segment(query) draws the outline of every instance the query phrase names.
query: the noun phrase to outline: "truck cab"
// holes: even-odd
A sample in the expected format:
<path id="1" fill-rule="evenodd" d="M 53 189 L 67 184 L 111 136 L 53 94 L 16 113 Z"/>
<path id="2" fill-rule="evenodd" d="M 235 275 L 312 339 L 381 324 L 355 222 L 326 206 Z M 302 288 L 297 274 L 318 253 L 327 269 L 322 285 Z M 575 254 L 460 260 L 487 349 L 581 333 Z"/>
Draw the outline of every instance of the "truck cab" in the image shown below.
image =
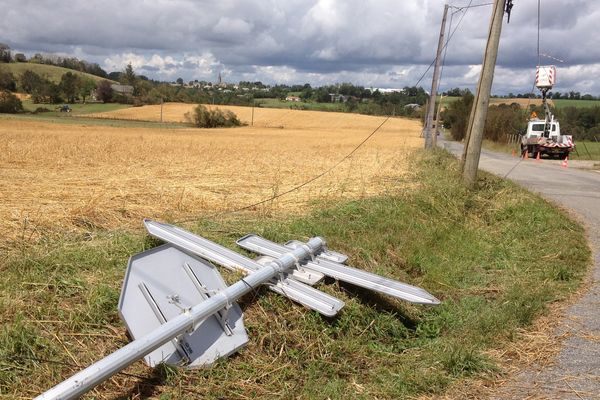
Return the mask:
<path id="1" fill-rule="evenodd" d="M 528 121 L 527 129 L 525 135 L 526 138 L 539 138 L 544 137 L 558 142 L 558 138 L 560 135 L 560 126 L 558 121 L 554 121 L 550 122 L 550 127 L 548 132 L 544 133 L 545 127 L 545 120 L 536 119 Z"/>

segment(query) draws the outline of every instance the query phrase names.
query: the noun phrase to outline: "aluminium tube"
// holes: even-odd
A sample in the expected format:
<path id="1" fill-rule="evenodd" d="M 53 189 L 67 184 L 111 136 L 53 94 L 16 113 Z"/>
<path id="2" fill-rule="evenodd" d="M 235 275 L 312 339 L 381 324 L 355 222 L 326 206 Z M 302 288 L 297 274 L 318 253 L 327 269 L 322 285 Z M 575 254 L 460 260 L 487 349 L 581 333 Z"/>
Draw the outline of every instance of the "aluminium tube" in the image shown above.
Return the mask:
<path id="1" fill-rule="evenodd" d="M 322 238 L 316 237 L 310 239 L 306 244 L 283 255 L 257 271 L 250 274 L 234 284 L 162 325 L 154 331 L 132 342 L 81 371 L 37 397 L 36 400 L 62 400 L 75 399 L 157 348 L 181 334 L 194 328 L 195 323 L 212 315 L 269 280 L 293 266 L 305 258 L 314 256 L 325 246 L 325 242 Z"/>

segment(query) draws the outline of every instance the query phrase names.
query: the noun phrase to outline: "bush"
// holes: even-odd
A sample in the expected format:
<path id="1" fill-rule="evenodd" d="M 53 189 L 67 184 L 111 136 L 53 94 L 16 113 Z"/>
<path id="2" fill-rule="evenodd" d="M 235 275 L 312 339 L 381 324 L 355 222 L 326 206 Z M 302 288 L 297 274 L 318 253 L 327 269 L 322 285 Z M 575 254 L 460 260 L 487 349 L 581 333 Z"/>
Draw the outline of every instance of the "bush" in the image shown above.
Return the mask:
<path id="1" fill-rule="evenodd" d="M 488 113 L 486 119 L 484 131 L 484 138 L 496 142 L 505 142 L 507 138 L 507 135 L 514 135 L 525 130 L 526 128 L 527 114 L 518 104 L 514 103 L 510 105 L 502 104 L 495 106 L 490 106 L 488 109 Z"/>
<path id="2" fill-rule="evenodd" d="M 3 90 L 16 91 L 17 86 L 16 84 L 16 80 L 13 74 L 10 72 L 0 69 L 0 90 Z"/>
<path id="3" fill-rule="evenodd" d="M 210 110 L 203 105 L 199 105 L 191 112 L 186 114 L 186 119 L 196 127 L 205 128 L 228 127 L 240 126 L 243 124 L 234 113 L 228 110 L 224 111 L 217 108 L 213 110 Z"/>
<path id="4" fill-rule="evenodd" d="M 1 92 L 0 93 L 0 113 L 17 113 L 23 111 L 23 107 L 20 99 L 10 92 L 6 90 Z"/>
<path id="5" fill-rule="evenodd" d="M 513 135 L 518 133 L 526 128 L 527 112 L 522 109 L 518 104 L 514 103 L 510 105 L 503 104 L 490 106 L 488 109 L 484 130 L 484 139 L 498 142 L 502 142 L 506 141 L 508 135 Z M 451 103 L 446 110 L 442 112 L 442 118 L 446 127 L 450 128 L 452 139 L 460 141 L 464 139 L 467 131 L 471 111 L 474 97 L 471 93 L 465 93 L 462 98 Z"/>
<path id="6" fill-rule="evenodd" d="M 462 98 L 450 103 L 447 109 L 442 114 L 442 118 L 445 126 L 450 128 L 452 137 L 455 140 L 460 141 L 465 137 L 474 97 L 469 91 L 463 94 Z"/>

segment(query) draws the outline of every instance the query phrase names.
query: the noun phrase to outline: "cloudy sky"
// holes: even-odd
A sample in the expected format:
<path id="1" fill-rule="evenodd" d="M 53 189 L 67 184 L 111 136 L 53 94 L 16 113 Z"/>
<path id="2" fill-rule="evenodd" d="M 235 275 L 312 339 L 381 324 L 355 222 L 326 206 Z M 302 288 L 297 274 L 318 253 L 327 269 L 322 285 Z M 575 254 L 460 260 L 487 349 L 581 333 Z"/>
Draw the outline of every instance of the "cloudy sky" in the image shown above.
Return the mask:
<path id="1" fill-rule="evenodd" d="M 445 0 L 132 0 L 128 1 L 0 0 L 3 17 L 0 26 L 0 41 L 29 56 L 35 53 L 60 53 L 99 63 L 107 72 L 121 70 L 130 61 L 137 73 L 161 80 L 192 79 L 215 81 L 220 71 L 225 81 L 258 80 L 268 83 L 310 83 L 314 85 L 348 82 L 365 86 L 397 88 L 414 85 L 434 58 Z M 600 96 L 600 44 L 600 2 L 596 0 L 541 0 L 541 53 L 554 58 L 542 57 L 542 64 L 557 64 L 558 91 L 574 90 Z M 510 24 L 504 23 L 493 93 L 524 92 L 531 90 L 537 57 L 537 0 L 515 0 Z M 483 54 L 491 9 L 490 4 L 461 11 L 453 8 L 450 29 L 457 30 L 449 43 L 441 87 L 475 87 Z M 453 7 L 464 7 L 470 0 L 448 0 Z M 431 71 L 420 85 L 430 87 Z M 472 0 L 473 5 L 490 3 L 491 0 Z"/>

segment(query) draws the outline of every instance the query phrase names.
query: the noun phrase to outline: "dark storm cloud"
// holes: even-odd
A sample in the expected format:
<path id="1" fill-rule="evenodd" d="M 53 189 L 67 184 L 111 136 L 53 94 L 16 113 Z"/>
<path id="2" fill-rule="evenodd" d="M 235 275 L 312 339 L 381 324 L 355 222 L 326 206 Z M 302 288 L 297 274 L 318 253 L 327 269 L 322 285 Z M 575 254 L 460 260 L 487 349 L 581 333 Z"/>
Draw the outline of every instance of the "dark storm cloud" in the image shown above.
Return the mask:
<path id="1" fill-rule="evenodd" d="M 0 8 L 5 14 L 0 29 L 0 39 L 19 51 L 64 53 L 99 63 L 106 68 L 120 70 L 129 62 L 152 78 L 165 79 L 215 79 L 219 71 L 229 80 L 261 80 L 265 81 L 327 83 L 347 80 L 367 86 L 402 86 L 414 84 L 434 57 L 444 1 L 440 0 L 261 0 L 248 1 L 236 0 L 206 1 L 176 0 L 135 1 L 124 2 L 114 0 L 79 2 L 15 0 L 0 0 Z M 600 87 L 588 74 L 600 73 L 600 51 L 594 39 L 599 33 L 600 10 L 592 0 L 543 0 L 540 51 L 566 63 L 544 58 L 541 63 L 558 63 L 562 85 L 583 88 L 600 95 Z M 494 88 L 499 91 L 527 91 L 537 60 L 537 0 L 515 0 L 510 24 L 504 24 Z M 471 66 L 481 64 L 491 7 L 470 8 L 465 14 L 454 9 L 448 23 L 453 30 L 463 18 L 448 47 L 442 87 L 473 86 L 477 80 L 477 69 Z M 467 0 L 450 2 L 457 7 L 467 5 Z M 474 0 L 473 4 L 490 2 Z"/>

